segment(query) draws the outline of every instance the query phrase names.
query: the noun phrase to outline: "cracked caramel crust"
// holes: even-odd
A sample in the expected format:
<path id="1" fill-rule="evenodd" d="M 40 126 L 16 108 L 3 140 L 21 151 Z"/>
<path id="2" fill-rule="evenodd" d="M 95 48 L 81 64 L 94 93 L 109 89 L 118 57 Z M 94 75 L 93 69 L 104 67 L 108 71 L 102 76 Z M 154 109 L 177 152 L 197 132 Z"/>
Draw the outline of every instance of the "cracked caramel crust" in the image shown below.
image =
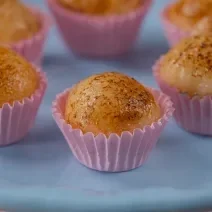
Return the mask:
<path id="1" fill-rule="evenodd" d="M 136 125 L 137 127 L 142 119 L 144 124 L 150 124 L 154 121 L 159 118 L 159 107 L 155 101 L 153 95 L 142 85 L 134 79 L 120 73 L 112 72 L 105 72 L 105 73 L 92 76 L 80 82 L 71 89 L 66 105 L 65 116 L 66 121 L 75 128 L 79 128 L 84 132 L 92 131 L 95 135 L 101 132 L 107 135 L 114 133 L 121 134 L 121 132 L 126 131 L 134 130 Z M 151 119 L 153 114 L 154 120 Z"/>
<path id="2" fill-rule="evenodd" d="M 24 59 L 20 56 L 14 52 L 6 48 L 2 47 L 0 47 L 0 106 L 1 108 L 4 103 L 8 103 L 12 105 L 13 101 L 20 101 L 24 98 L 26 97 L 30 97 L 38 87 L 38 77 L 36 72 L 30 64 Z"/>
<path id="3" fill-rule="evenodd" d="M 194 36 L 190 38 L 188 38 L 182 41 L 176 46 L 167 53 L 163 59 L 161 69 L 168 72 L 175 72 L 177 68 L 178 70 L 183 69 L 187 71 L 192 77 L 197 78 L 203 78 L 207 79 L 212 77 L 212 37 L 210 36 L 198 35 L 200 36 Z"/>

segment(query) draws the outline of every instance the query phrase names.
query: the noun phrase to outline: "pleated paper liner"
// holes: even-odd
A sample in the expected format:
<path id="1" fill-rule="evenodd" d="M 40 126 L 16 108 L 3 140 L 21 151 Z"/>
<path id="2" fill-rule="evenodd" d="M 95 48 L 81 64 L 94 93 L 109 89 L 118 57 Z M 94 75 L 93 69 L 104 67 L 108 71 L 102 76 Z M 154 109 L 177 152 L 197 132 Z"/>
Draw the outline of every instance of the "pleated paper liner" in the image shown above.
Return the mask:
<path id="1" fill-rule="evenodd" d="M 135 129 L 133 133 L 127 132 L 123 132 L 121 136 L 116 134 L 112 134 L 107 138 L 103 133 L 96 136 L 92 133 L 83 134 L 80 129 L 73 129 L 71 125 L 67 124 L 64 119 L 64 115 L 65 105 L 69 89 L 56 96 L 56 99 L 53 103 L 52 110 L 53 116 L 58 126 L 62 132 L 73 154 L 79 162 L 88 167 L 95 170 L 111 172 L 119 172 L 134 169 L 140 166 L 145 162 L 151 151 L 154 147 L 169 118 L 171 117 L 174 110 L 170 98 L 165 95 L 159 91 L 153 89 L 149 89 L 154 95 L 161 108 L 162 114 L 160 119 L 156 122 L 152 123 L 152 126 L 147 126 L 142 129 Z"/>
<path id="2" fill-rule="evenodd" d="M 144 20 L 152 4 L 152 0 L 145 0 L 144 5 L 132 12 L 126 14 L 120 15 L 115 15 L 107 17 L 95 16 L 77 13 L 73 11 L 69 11 L 58 4 L 57 0 L 47 0 L 48 5 L 56 21 L 59 30 L 68 48 L 77 54 L 85 56 L 98 57 L 113 57 L 121 55 L 128 52 L 132 47 L 139 33 L 140 27 Z"/>
<path id="3" fill-rule="evenodd" d="M 33 125 L 39 107 L 43 98 L 47 85 L 47 79 L 45 73 L 41 72 L 38 68 L 37 70 L 37 74 L 38 73 L 40 79 L 40 83 L 39 87 L 35 92 L 30 98 L 24 98 L 23 101 L 15 101 L 12 105 L 5 103 L 0 110 L 0 146 L 3 146 L 11 144 L 19 141 L 26 136 L 26 135 Z"/>
<path id="4" fill-rule="evenodd" d="M 178 125 L 190 132 L 205 135 L 212 135 L 212 96 L 206 96 L 202 98 L 198 97 L 199 96 L 191 97 L 190 97 L 186 94 L 180 93 L 177 89 L 170 86 L 160 78 L 160 63 L 161 59 L 159 59 L 156 63 L 153 68 L 154 75 L 157 82 L 162 91 L 169 96 L 173 102 L 173 104 L 175 108 L 174 117 Z"/>

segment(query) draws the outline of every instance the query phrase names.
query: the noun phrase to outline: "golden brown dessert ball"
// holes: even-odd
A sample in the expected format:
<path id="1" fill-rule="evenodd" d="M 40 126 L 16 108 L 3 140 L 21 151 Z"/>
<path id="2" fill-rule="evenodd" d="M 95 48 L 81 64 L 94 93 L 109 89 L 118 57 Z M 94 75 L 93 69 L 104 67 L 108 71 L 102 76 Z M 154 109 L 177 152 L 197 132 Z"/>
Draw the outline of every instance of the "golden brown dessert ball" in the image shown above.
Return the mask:
<path id="1" fill-rule="evenodd" d="M 144 1 L 138 0 L 130 0 L 132 1 L 126 0 L 110 0 L 110 6 L 106 12 L 106 14 L 124 14 L 134 10 L 139 7 L 144 3 Z"/>
<path id="2" fill-rule="evenodd" d="M 199 96 L 212 95 L 212 36 L 200 35 L 198 36 L 191 37 L 182 41 L 167 53 L 163 58 L 161 64 L 160 71 L 160 75 L 162 79 L 170 85 L 178 89 L 180 92 L 189 94 L 191 96 L 197 95 Z"/>
<path id="3" fill-rule="evenodd" d="M 12 105 L 14 101 L 21 101 L 26 97 L 30 97 L 35 91 L 38 87 L 38 80 L 39 82 L 38 76 L 35 70 L 34 69 L 25 59 L 18 55 L 14 52 L 6 48 L 2 47 L 0 47 L 0 107 L 2 107 L 4 103 L 8 103 Z"/>
<path id="4" fill-rule="evenodd" d="M 73 10 L 77 12 L 80 12 L 89 14 L 93 14 L 97 13 L 97 11 L 103 10 L 103 8 L 101 2 L 98 0 L 86 0 L 88 1 L 82 0 L 58 0 L 61 5 L 68 9 Z M 103 4 L 104 0 L 102 2 Z"/>
<path id="5" fill-rule="evenodd" d="M 34 14 L 32 14 L 30 10 L 23 4 L 18 0 L 0 0 L 0 43 L 10 43 L 15 42 L 32 37 L 33 35 L 37 33 L 40 27 L 40 24 Z"/>
<path id="6" fill-rule="evenodd" d="M 68 9 L 87 14 L 99 15 L 103 15 L 122 14 L 127 13 L 139 7 L 144 1 L 144 0 L 96 0 L 58 0 L 60 4 L 64 7 Z"/>
<path id="7" fill-rule="evenodd" d="M 187 31 L 191 31 L 194 26 L 205 17 L 212 16 L 212 1 L 210 0 L 179 0 L 171 6 L 168 12 L 168 15 L 171 22 L 182 29 Z"/>
<path id="8" fill-rule="evenodd" d="M 200 20 L 194 27 L 193 32 L 192 30 L 192 35 L 202 35 L 200 34 L 208 35 L 212 35 L 212 16 L 206 16 Z"/>
<path id="9" fill-rule="evenodd" d="M 112 72 L 103 73 L 91 76 L 81 81 L 71 89 L 66 104 L 65 115 L 65 119 L 67 123 L 71 124 L 73 128 L 80 129 L 85 133 L 87 132 L 91 132 L 95 134 L 103 133 L 107 135 L 111 133 L 116 133 L 120 135 L 123 131 L 132 131 L 137 128 L 142 128 L 147 125 L 150 125 L 160 118 L 160 108 L 150 91 L 148 90 L 136 80 L 120 73 Z"/>

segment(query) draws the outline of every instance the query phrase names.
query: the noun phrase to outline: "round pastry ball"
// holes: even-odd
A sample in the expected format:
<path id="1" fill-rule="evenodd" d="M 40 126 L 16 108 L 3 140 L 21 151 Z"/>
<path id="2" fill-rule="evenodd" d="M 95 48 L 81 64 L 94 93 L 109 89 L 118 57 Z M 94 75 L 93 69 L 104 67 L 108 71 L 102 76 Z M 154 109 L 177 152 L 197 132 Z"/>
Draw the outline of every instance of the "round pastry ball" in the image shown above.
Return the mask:
<path id="1" fill-rule="evenodd" d="M 59 2 L 60 4 L 68 9 L 87 14 L 100 15 L 104 15 L 123 14 L 129 12 L 137 8 L 142 4 L 143 0 L 117 0 L 59 0 Z"/>
<path id="2" fill-rule="evenodd" d="M 114 72 L 108 72 L 100 74 L 94 75 L 80 82 L 71 89 L 66 103 L 65 114 L 65 119 L 67 123 L 71 124 L 73 128 L 81 129 L 83 133 L 92 132 L 96 135 L 102 133 L 108 135 L 111 133 L 116 133 L 120 135 L 123 131 L 132 131 L 137 128 L 142 128 L 147 125 L 150 125 L 160 118 L 160 108 L 150 91 L 148 90 L 136 80 L 123 74 Z"/>
<path id="3" fill-rule="evenodd" d="M 131 1 L 127 0 L 128 1 L 124 0 L 106 0 L 110 2 L 106 11 L 104 12 L 109 15 L 116 14 L 124 14 L 134 10 L 142 5 L 143 2 L 144 4 L 144 1 L 138 0 L 129 0 Z"/>
<path id="4" fill-rule="evenodd" d="M 192 32 L 193 37 L 195 35 L 202 35 L 200 34 L 210 35 L 211 37 L 212 33 L 212 16 L 206 16 L 202 18 L 195 26 Z"/>
<path id="5" fill-rule="evenodd" d="M 68 9 L 69 9 L 79 12 L 92 14 L 96 13 L 97 8 L 99 7 L 99 2 L 101 1 L 97 0 L 86 0 L 88 1 L 82 0 L 58 0 L 61 5 Z M 105 0 L 101 0 L 103 1 Z"/>
<path id="6" fill-rule="evenodd" d="M 26 97 L 30 97 L 35 91 L 38 87 L 38 80 L 39 82 L 38 76 L 36 72 L 32 66 L 23 58 L 11 50 L 8 49 L 4 47 L 0 47 L 0 107 L 2 107 L 4 103 L 8 103 L 12 105 L 14 101 L 20 101 L 24 99 Z"/>
<path id="7" fill-rule="evenodd" d="M 40 28 L 40 24 L 37 17 L 19 0 L 0 0 L 0 43 L 10 43 L 17 42 L 21 40 L 26 39 L 31 37 L 38 32 Z"/>
<path id="8" fill-rule="evenodd" d="M 208 35 L 201 35 L 197 36 L 193 36 L 182 41 L 167 53 L 163 58 L 161 63 L 160 74 L 161 78 L 167 83 L 171 86 L 177 88 L 180 92 L 185 93 L 191 96 L 197 95 L 199 96 L 212 95 L 212 37 Z"/>
<path id="9" fill-rule="evenodd" d="M 170 7 L 168 15 L 169 15 L 169 18 L 173 24 L 179 27 L 184 30 L 189 31 L 191 31 L 193 28 L 203 17 L 212 15 L 211 14 L 212 2 L 211 0 L 178 0 Z"/>

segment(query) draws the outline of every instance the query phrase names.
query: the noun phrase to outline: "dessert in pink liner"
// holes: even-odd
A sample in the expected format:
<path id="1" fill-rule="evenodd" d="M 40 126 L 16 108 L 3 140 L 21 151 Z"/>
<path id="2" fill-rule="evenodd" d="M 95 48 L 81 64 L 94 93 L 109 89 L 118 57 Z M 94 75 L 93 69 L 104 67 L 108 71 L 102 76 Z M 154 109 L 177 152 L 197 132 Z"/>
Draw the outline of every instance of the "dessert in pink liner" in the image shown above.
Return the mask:
<path id="1" fill-rule="evenodd" d="M 0 6 L 1 11 L 0 18 L 0 33 L 1 31 L 0 40 L 0 44 L 9 47 L 26 58 L 29 61 L 37 65 L 41 65 L 42 60 L 45 41 L 46 40 L 51 23 L 50 17 L 39 9 L 33 8 L 29 8 L 23 4 L 20 0 L 2 0 Z"/>
<path id="2" fill-rule="evenodd" d="M 153 68 L 154 75 L 158 84 L 163 92 L 171 97 L 175 108 L 174 117 L 178 125 L 190 132 L 205 135 L 212 135 L 212 70 L 211 71 L 212 64 L 211 56 L 212 48 L 212 36 L 196 36 L 188 38 L 182 41 L 166 54 L 157 61 Z"/>
<path id="3" fill-rule="evenodd" d="M 33 125 L 39 107 L 43 98 L 46 88 L 47 84 L 47 80 L 45 74 L 40 70 L 35 68 L 30 64 L 23 58 L 16 53 L 4 47 L 0 47 L 0 73 L 1 81 L 0 94 L 1 92 L 0 101 L 0 118 L 1 122 L 0 127 L 0 146 L 4 146 L 20 141 L 28 132 Z"/>
<path id="4" fill-rule="evenodd" d="M 171 47 L 175 45 L 181 40 L 190 36 L 191 36 L 191 33 L 183 30 L 178 27 L 174 25 L 168 20 L 167 13 L 167 9 L 166 7 L 161 15 L 161 19 L 165 36 L 166 36 L 168 42 Z"/>
<path id="5" fill-rule="evenodd" d="M 41 66 L 43 58 L 43 54 L 46 38 L 47 40 L 48 33 L 52 23 L 51 19 L 49 18 L 47 14 L 45 14 L 38 9 L 34 8 L 31 8 L 32 13 L 35 14 L 42 24 L 41 28 L 35 35 L 28 39 L 22 40 L 16 43 L 11 43 L 9 46 L 15 51 L 26 58 L 29 61 L 34 64 L 38 66 Z"/>
<path id="6" fill-rule="evenodd" d="M 174 46 L 181 40 L 185 38 L 189 37 L 193 35 L 212 33 L 211 22 L 211 17 L 212 19 L 211 12 L 212 4 L 210 0 L 178 0 L 166 6 L 163 10 L 161 14 L 161 19 L 165 35 L 167 39 L 170 46 Z"/>
<path id="7" fill-rule="evenodd" d="M 58 126 L 62 132 L 73 154 L 78 161 L 89 168 L 101 171 L 114 172 L 128 171 L 136 168 L 140 166 L 144 163 L 154 147 L 169 118 L 171 117 L 174 110 L 170 98 L 159 91 L 150 88 L 146 88 L 134 79 L 122 74 L 114 72 L 105 72 L 105 73 L 94 75 L 80 82 L 71 88 L 66 90 L 58 95 L 53 103 L 52 108 L 53 116 Z"/>
<path id="8" fill-rule="evenodd" d="M 59 30 L 68 48 L 77 54 L 85 56 L 98 57 L 112 57 L 116 56 L 121 55 L 128 52 L 132 48 L 135 41 L 139 33 L 140 27 L 144 20 L 149 9 L 150 9 L 153 0 L 143 0 L 139 6 L 130 11 L 119 14 L 111 12 L 108 14 L 89 14 L 68 9 L 61 5 L 58 0 L 47 0 L 50 9 L 56 21 Z"/>

